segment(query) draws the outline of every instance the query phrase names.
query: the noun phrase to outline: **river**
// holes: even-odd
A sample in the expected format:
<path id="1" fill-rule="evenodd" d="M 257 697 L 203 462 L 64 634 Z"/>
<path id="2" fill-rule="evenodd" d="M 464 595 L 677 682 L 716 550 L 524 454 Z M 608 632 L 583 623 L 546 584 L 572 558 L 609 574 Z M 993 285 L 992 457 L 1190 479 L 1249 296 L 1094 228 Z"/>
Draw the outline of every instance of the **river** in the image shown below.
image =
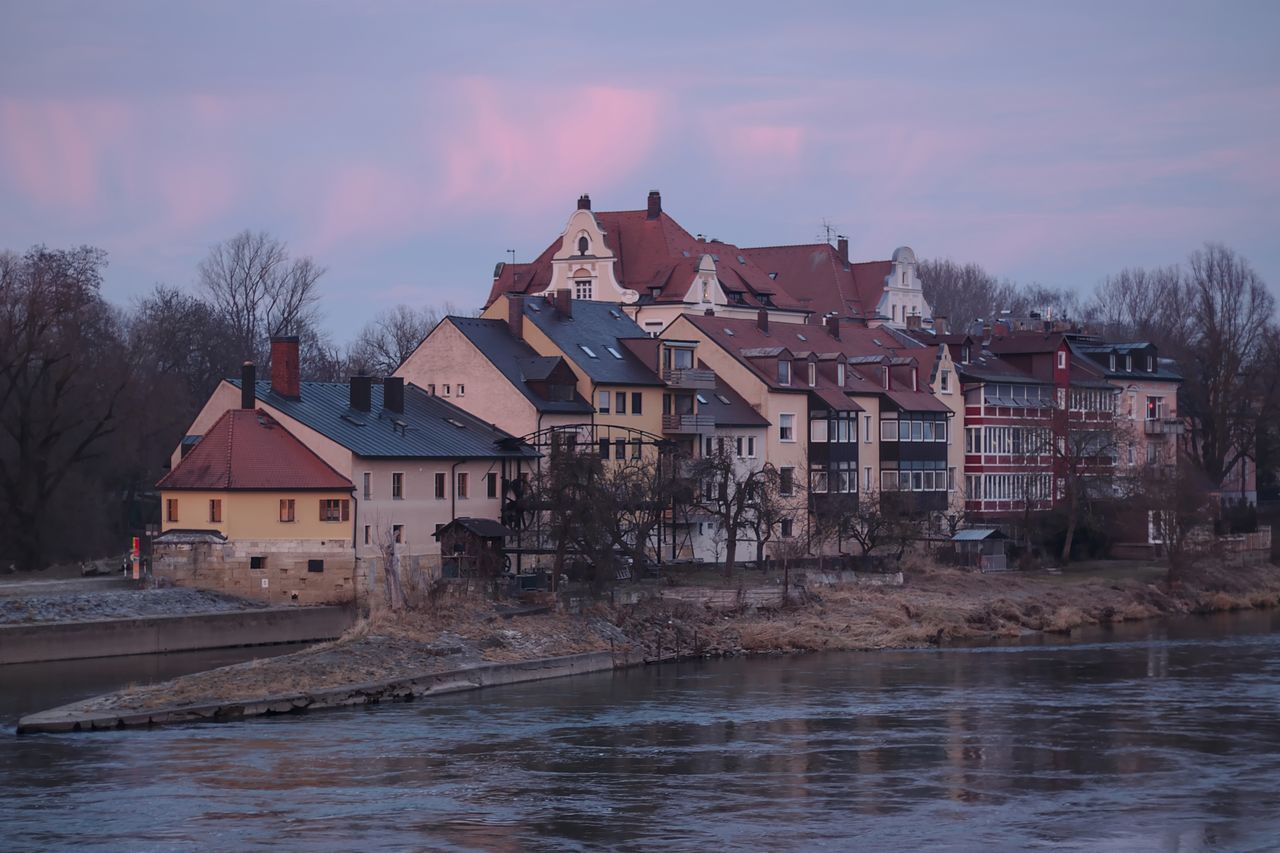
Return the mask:
<path id="1" fill-rule="evenodd" d="M 1280 847 L 1280 613 L 1255 612 L 1094 630 L 1070 640 L 1048 637 L 994 646 L 687 663 L 500 688 L 418 702 L 215 725 L 0 739 L 0 821 L 7 849 L 249 849 L 253 848 L 509 850 L 618 849 L 1102 850 L 1111 851 L 1275 850 Z"/>

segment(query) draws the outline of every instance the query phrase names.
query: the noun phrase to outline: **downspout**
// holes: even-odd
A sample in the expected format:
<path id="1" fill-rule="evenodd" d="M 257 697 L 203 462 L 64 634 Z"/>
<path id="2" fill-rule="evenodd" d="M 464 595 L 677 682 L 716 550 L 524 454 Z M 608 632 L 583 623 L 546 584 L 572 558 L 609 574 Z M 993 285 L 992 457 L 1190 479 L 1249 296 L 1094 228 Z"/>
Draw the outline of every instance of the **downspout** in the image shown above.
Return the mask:
<path id="1" fill-rule="evenodd" d="M 456 520 L 456 506 L 457 492 L 456 467 L 465 460 L 458 459 L 451 467 L 450 472 L 450 478 L 451 514 L 451 522 Z"/>
<path id="2" fill-rule="evenodd" d="M 352 577 L 353 603 L 357 616 L 359 612 L 358 603 L 358 568 L 359 562 L 357 537 L 359 513 L 359 502 L 357 494 L 357 488 L 353 485 L 351 493 L 353 505 L 352 518 L 352 540 L 353 562 Z"/>

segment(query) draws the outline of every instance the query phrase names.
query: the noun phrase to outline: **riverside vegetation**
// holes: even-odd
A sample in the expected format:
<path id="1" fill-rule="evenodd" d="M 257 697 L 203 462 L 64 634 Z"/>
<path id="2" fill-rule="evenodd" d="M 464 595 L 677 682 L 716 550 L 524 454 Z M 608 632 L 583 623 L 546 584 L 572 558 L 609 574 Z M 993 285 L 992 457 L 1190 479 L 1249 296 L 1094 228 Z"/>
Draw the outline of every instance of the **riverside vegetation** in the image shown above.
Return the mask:
<path id="1" fill-rule="evenodd" d="M 485 597 L 455 585 L 438 585 L 411 610 L 374 612 L 338 640 L 285 656 L 253 661 L 96 697 L 75 706 L 84 711 L 138 712 L 153 708 L 235 703 L 381 683 L 491 663 L 529 661 L 593 651 L 613 651 L 616 660 L 632 663 L 677 658 L 818 651 L 918 648 L 960 641 L 987 641 L 1039 632 L 1069 633 L 1080 626 L 1131 621 L 1163 616 L 1273 607 L 1280 604 L 1280 567 L 1268 563 L 1246 567 L 1204 563 L 1184 581 L 1168 584 L 1163 568 L 1130 566 L 1061 574 L 975 574 L 932 564 L 908 562 L 902 587 L 870 586 L 842 582 L 816 587 L 797 576 L 794 592 L 782 606 L 720 609 L 653 596 L 628 605 L 595 602 L 574 615 L 557 610 L 505 619 Z M 748 574 L 738 580 L 746 590 Z"/>

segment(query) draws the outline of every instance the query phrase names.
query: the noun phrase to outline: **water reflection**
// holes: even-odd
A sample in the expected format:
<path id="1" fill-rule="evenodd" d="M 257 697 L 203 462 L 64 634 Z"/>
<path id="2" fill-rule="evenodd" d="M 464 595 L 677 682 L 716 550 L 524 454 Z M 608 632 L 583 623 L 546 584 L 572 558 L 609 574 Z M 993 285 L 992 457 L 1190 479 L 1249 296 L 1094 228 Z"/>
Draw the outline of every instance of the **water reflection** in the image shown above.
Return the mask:
<path id="1" fill-rule="evenodd" d="M 1094 632 L 1066 644 L 1059 638 L 1016 646 L 686 664 L 499 689 L 420 703 L 184 729 L 11 739 L 0 746 L 0 814 L 11 842 L 30 847 L 87 843 L 135 847 L 428 847 L 436 849 L 765 848 L 1164 850 L 1270 849 L 1280 834 L 1276 780 L 1280 767 L 1280 637 L 1273 613 Z M 118 807 L 122 801 L 163 803 L 162 813 Z"/>

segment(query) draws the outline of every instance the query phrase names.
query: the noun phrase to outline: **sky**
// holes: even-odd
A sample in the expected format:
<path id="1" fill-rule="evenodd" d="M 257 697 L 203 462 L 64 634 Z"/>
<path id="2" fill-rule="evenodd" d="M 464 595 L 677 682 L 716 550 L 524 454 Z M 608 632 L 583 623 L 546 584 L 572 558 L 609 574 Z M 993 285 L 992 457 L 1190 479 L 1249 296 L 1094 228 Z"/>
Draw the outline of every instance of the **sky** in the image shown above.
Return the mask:
<path id="1" fill-rule="evenodd" d="M 325 326 L 344 341 L 379 311 L 399 303 L 481 305 L 497 261 L 529 261 L 559 236 L 581 193 L 590 193 L 596 210 L 643 209 L 648 190 L 661 190 L 664 209 L 689 230 L 745 246 L 813 242 L 827 222 L 849 239 L 856 260 L 886 259 L 901 244 L 922 256 L 978 262 L 1000 277 L 1086 291 L 1124 266 L 1174 264 L 1207 240 L 1223 241 L 1245 255 L 1271 286 L 1280 285 L 1280 51 L 1280 2 L 805 3 L 417 2 L 77 2 L 0 0 L 0 249 L 93 244 L 109 252 L 105 294 L 125 305 L 162 283 L 194 289 L 197 265 L 210 246 L 246 228 L 267 231 L 321 264 Z"/>

